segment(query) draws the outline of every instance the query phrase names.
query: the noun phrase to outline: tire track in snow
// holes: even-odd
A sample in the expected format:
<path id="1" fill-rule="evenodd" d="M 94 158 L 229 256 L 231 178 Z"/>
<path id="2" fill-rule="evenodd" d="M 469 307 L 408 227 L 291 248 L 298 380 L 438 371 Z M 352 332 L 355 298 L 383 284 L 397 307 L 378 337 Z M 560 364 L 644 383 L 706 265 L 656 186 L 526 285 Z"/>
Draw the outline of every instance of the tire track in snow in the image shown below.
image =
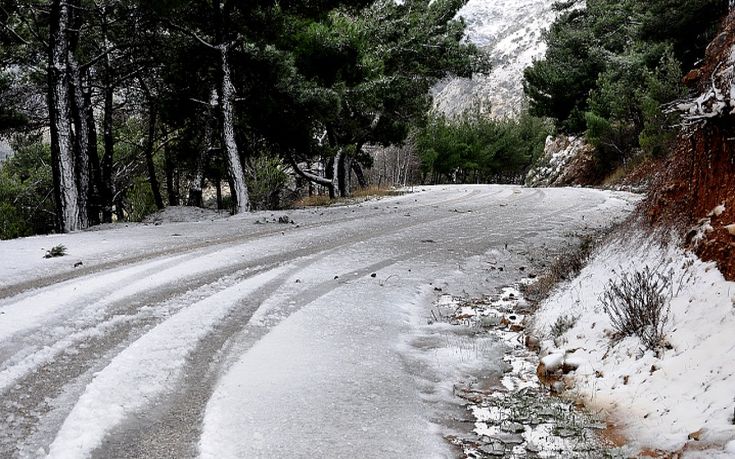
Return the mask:
<path id="1" fill-rule="evenodd" d="M 81 344 L 77 354 L 73 353 L 64 357 L 72 357 L 71 362 L 66 358 L 62 359 L 58 362 L 53 362 L 45 366 L 25 380 L 20 381 L 18 385 L 26 389 L 25 393 L 42 392 L 48 397 L 61 392 L 67 382 L 82 374 L 93 365 L 100 363 L 95 360 L 117 346 L 128 338 L 131 333 L 136 334 L 135 326 L 141 326 L 131 319 L 116 330 L 110 330 L 108 334 L 103 336 L 97 336 Z M 343 246 L 357 241 L 361 242 L 376 237 L 424 224 L 426 222 L 412 222 L 376 232 L 368 232 L 367 238 L 361 231 L 357 236 L 342 238 L 343 244 L 328 250 L 333 251 Z M 26 424 L 32 424 L 44 410 L 38 407 L 44 403 L 33 403 L 33 397 L 28 397 L 21 393 L 16 395 L 22 402 L 17 399 L 13 404 L 19 409 L 15 411 L 31 412 L 35 415 L 26 418 Z M 198 283 L 205 285 L 218 279 L 226 273 L 232 272 L 233 267 L 229 266 L 211 274 L 203 280 L 198 278 Z M 254 260 L 236 268 L 247 268 L 258 262 L 265 262 L 280 257 L 277 255 Z M 291 251 L 290 256 L 298 256 L 304 253 L 314 253 L 312 249 Z M 172 286 L 166 289 L 165 294 L 174 294 L 180 286 Z M 151 294 L 155 297 L 159 297 L 165 293 L 162 289 Z M 82 361 L 74 361 L 73 356 L 82 354 L 84 358 Z M 65 345 L 56 346 L 56 351 L 66 350 Z M 131 311 L 116 311 L 115 314 L 129 314 Z M 49 352 L 55 349 L 46 349 L 42 350 L 51 356 Z M 125 305 L 127 301 L 121 300 L 118 304 Z M 141 307 L 147 307 L 150 303 L 142 303 Z M 79 333 L 82 337 L 86 334 L 86 330 Z M 445 217 L 441 220 L 451 219 L 453 217 Z M 128 303 L 126 309 L 131 309 Z M 89 328 L 96 328 L 97 324 Z M 95 334 L 93 329 L 91 334 Z"/>
<path id="2" fill-rule="evenodd" d="M 133 310 L 113 316 L 108 320 L 81 330 L 29 356 L 25 360 L 7 368 L 0 374 L 5 384 L 10 386 L 2 392 L 0 407 L 0 457 L 12 457 L 18 452 L 31 451 L 36 458 L 35 450 L 40 446 L 46 446 L 49 442 L 26 441 L 26 439 L 35 436 L 38 430 L 56 432 L 61 422 L 47 419 L 65 415 L 71 407 L 56 401 L 59 397 L 76 399 L 80 395 L 95 369 L 100 370 L 129 344 L 183 306 L 206 298 L 229 284 L 230 280 L 216 280 L 182 294 L 173 288 L 151 293 L 138 311 Z"/>
<path id="3" fill-rule="evenodd" d="M 201 435 L 204 412 L 222 372 L 226 370 L 233 339 L 245 329 L 250 319 L 277 289 L 290 279 L 287 273 L 277 278 L 250 297 L 206 337 L 199 344 L 187 360 L 183 378 L 177 390 L 159 401 L 159 406 L 113 429 L 106 435 L 103 444 L 93 452 L 92 457 L 102 459 L 110 458 L 173 457 L 197 457 L 197 444 Z M 333 280 L 320 283 L 297 294 L 302 307 L 344 285 L 336 284 Z M 359 276 L 367 277 L 371 272 L 393 265 L 399 258 L 392 258 L 358 269 Z M 271 330 L 273 326 L 248 329 L 248 342 L 256 342 Z M 309 267 L 314 261 L 310 259 L 296 270 L 290 271 L 296 275 Z"/>
<path id="4" fill-rule="evenodd" d="M 288 316 L 338 289 L 347 287 L 343 282 L 327 281 L 293 293 L 290 297 L 282 298 L 280 304 L 290 304 L 289 299 L 297 299 L 297 303 L 278 310 L 280 316 L 268 322 L 267 326 L 242 324 L 247 319 L 239 311 L 236 317 L 229 318 L 220 333 L 214 333 L 204 340 L 192 358 L 187 361 L 186 375 L 179 391 L 166 402 L 168 407 L 136 418 L 107 434 L 105 443 L 92 455 L 97 458 L 114 457 L 118 458 L 149 457 L 196 457 L 196 442 L 200 436 L 204 411 L 220 374 L 228 367 L 227 361 L 230 351 L 226 345 L 237 332 L 246 328 L 247 332 L 238 344 L 238 353 L 250 348 Z M 384 259 L 361 268 L 354 267 L 347 271 L 339 271 L 339 279 L 357 280 L 367 278 L 370 274 L 400 263 L 446 250 L 442 247 L 430 249 L 414 247 L 395 256 Z M 319 253 L 320 258 L 301 267 L 299 273 L 312 269 L 314 264 L 322 262 L 338 250 L 335 249 Z M 275 292 L 268 290 L 259 292 L 256 302 L 261 303 Z M 487 237 L 475 233 L 464 242 L 473 244 Z M 260 315 L 264 305 L 254 311 L 250 307 L 246 313 L 248 320 L 255 313 Z M 445 226 L 444 220 L 431 222 L 428 226 Z M 580 207 L 575 205 L 553 213 L 568 211 Z M 300 275 L 296 272 L 289 281 Z M 398 237 L 397 233 L 386 236 Z M 266 314 L 274 312 L 270 309 Z"/>
<path id="5" fill-rule="evenodd" d="M 93 449 L 99 446 L 110 426 L 120 424 L 147 404 L 176 389 L 187 359 L 194 351 L 199 342 L 204 338 L 245 299 L 288 270 L 287 266 L 261 272 L 184 309 L 155 327 L 116 356 L 105 369 L 98 373 L 72 409 L 50 447 L 49 456 L 57 459 L 87 457 Z"/>
<path id="6" fill-rule="evenodd" d="M 283 231 L 279 226 L 262 231 L 220 237 L 214 240 L 209 239 L 194 241 L 183 241 L 179 244 L 162 250 L 154 248 L 145 252 L 115 260 L 82 267 L 72 270 L 35 278 L 0 287 L 0 300 L 11 298 L 25 292 L 84 277 L 98 274 L 110 270 L 163 257 L 196 251 L 204 248 L 213 249 L 224 246 L 256 240 L 260 238 L 275 235 Z M 359 220 L 384 218 L 385 214 L 371 214 L 373 215 L 349 216 L 330 219 L 328 214 L 324 220 L 302 224 L 297 230 L 305 231 L 329 225 L 353 222 Z M 476 189 L 464 190 L 461 195 L 426 203 L 408 203 L 412 209 L 425 209 L 438 205 L 444 205 L 456 202 L 463 202 L 480 196 L 482 192 Z M 338 212 L 342 212 L 366 205 L 377 204 L 383 204 L 404 198 L 411 195 L 404 195 L 398 197 L 375 201 L 368 201 L 347 206 L 339 206 L 328 209 Z M 253 222 L 241 221 L 242 225 L 249 225 Z M 504 190 L 499 188 L 496 192 L 500 195 Z M 219 220 L 213 224 L 220 224 Z"/>
<path id="7" fill-rule="evenodd" d="M 364 219 L 366 223 L 355 229 L 342 224 L 334 224 L 340 228 L 324 228 L 328 233 L 320 243 L 321 247 L 302 247 L 297 237 L 288 240 L 286 250 L 254 260 L 246 260 L 222 267 L 209 272 L 210 277 L 205 282 L 212 282 L 236 268 L 248 268 L 257 260 L 273 262 L 291 261 L 296 257 L 319 253 L 323 258 L 327 253 L 342 249 L 344 245 L 363 243 L 388 235 L 394 235 L 404 231 L 410 231 L 417 227 L 423 228 L 427 226 L 440 228 L 450 226 L 456 221 L 461 229 L 468 220 L 471 227 L 474 219 L 483 215 L 494 215 L 497 211 L 498 199 L 504 199 L 514 205 L 519 205 L 530 200 L 544 200 L 544 193 L 537 191 L 531 192 L 525 191 L 517 194 L 513 193 L 505 198 L 496 197 L 500 192 L 492 194 L 488 193 L 476 195 L 472 200 L 462 202 L 460 208 L 481 206 L 481 210 L 476 210 L 471 214 L 450 215 L 451 209 L 446 209 L 447 213 L 439 216 L 430 214 L 426 215 L 417 214 L 409 220 L 396 225 L 396 221 L 385 223 L 381 219 L 394 218 L 401 221 L 400 216 L 383 214 L 372 218 L 357 217 L 351 220 Z M 213 250 L 205 250 L 190 255 L 193 260 L 211 256 L 223 250 L 220 246 Z M 512 214 L 505 211 L 500 213 L 498 223 L 508 224 L 519 223 Z M 181 290 L 182 285 L 167 285 L 173 293 Z M 393 214 L 406 211 L 413 212 L 408 206 L 403 206 Z M 573 212 L 571 208 L 566 207 L 553 213 Z M 124 301 L 115 306 L 125 309 Z M 333 240 L 344 243 L 338 246 L 333 245 Z M 549 217 L 553 214 L 547 212 L 543 217 Z M 81 359 L 83 363 L 89 363 L 87 358 Z M 42 389 L 34 392 L 46 394 Z M 446 245 L 451 247 L 451 241 L 447 241 Z M 95 360 L 91 358 L 91 363 L 98 364 Z M 58 385 L 58 389 L 63 388 L 63 383 Z M 190 278 L 185 282 L 191 282 L 194 278 Z M 427 230 L 428 234 L 436 230 Z M 412 232 L 417 236 L 421 232 Z M 424 247 L 421 252 L 427 252 Z M 293 249 L 293 245 L 300 248 Z M 136 328 L 135 332 L 142 331 Z M 233 250 L 232 246 L 227 251 Z M 43 389 L 43 384 L 38 387 Z"/>

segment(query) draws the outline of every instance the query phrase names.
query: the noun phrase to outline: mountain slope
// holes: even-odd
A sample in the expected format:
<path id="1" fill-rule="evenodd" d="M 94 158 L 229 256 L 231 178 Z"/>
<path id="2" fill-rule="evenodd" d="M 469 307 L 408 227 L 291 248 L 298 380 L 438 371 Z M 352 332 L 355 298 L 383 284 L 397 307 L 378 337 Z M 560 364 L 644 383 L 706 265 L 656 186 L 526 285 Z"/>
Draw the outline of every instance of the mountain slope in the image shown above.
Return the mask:
<path id="1" fill-rule="evenodd" d="M 495 117 L 512 116 L 520 111 L 523 101 L 523 92 L 522 88 L 523 70 L 536 59 L 542 57 L 546 49 L 543 37 L 543 31 L 548 28 L 557 14 L 552 10 L 553 0 L 470 0 L 458 14 L 467 22 L 467 38 L 490 54 L 493 70 L 489 75 L 476 77 L 471 80 L 462 78 L 447 80 L 435 89 L 435 105 L 438 110 L 451 116 L 458 114 L 479 102 L 483 111 L 488 111 Z"/>

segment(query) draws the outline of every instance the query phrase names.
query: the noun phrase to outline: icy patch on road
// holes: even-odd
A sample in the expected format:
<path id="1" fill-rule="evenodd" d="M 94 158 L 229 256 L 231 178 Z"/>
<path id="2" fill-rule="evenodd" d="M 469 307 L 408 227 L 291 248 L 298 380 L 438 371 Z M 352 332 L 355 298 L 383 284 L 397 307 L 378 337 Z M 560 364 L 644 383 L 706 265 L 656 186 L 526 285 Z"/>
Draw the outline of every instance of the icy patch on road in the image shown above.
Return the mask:
<path id="1" fill-rule="evenodd" d="M 88 457 L 92 451 L 100 445 L 106 433 L 140 409 L 154 402 L 156 398 L 171 392 L 179 381 L 187 357 L 196 347 L 198 342 L 203 338 L 243 300 L 263 286 L 285 272 L 287 268 L 279 268 L 256 275 L 188 307 L 154 328 L 115 357 L 105 369 L 98 373 L 77 402 L 51 445 L 48 458 L 71 458 Z"/>
<path id="2" fill-rule="evenodd" d="M 243 355 L 220 380 L 207 406 L 199 448 L 203 458 L 241 457 L 256 458 L 289 457 L 400 457 L 407 458 L 450 457 L 447 446 L 443 444 L 435 426 L 428 422 L 412 381 L 405 377 L 402 358 L 392 344 L 396 333 L 405 328 L 408 320 L 399 305 L 417 301 L 414 288 L 383 288 L 369 277 L 370 282 L 352 284 L 338 288 L 295 312 L 277 326 Z"/>

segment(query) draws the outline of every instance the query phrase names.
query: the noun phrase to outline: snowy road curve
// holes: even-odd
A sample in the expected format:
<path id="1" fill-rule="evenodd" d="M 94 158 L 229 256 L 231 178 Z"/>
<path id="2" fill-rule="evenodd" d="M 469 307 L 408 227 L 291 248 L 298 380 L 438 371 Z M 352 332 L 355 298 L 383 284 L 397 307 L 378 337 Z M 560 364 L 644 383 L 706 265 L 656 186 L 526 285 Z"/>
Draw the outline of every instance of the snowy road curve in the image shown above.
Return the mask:
<path id="1" fill-rule="evenodd" d="M 131 457 L 205 457 L 209 458 L 342 457 L 410 458 L 452 457 L 454 453 L 443 439 L 459 406 L 450 391 L 455 381 L 500 372 L 501 347 L 448 332 L 441 324 L 427 325 L 432 303 L 441 294 L 476 295 L 516 282 L 532 268 L 537 254 L 563 250 L 570 236 L 608 224 L 628 214 L 637 198 L 628 194 L 574 189 L 535 190 L 500 186 L 426 187 L 405 195 L 332 208 L 258 213 L 210 221 L 140 225 L 0 242 L 0 457 L 104 458 Z M 62 242 L 69 256 L 47 260 L 44 251 Z M 274 224 L 274 218 L 287 213 L 295 224 Z"/>

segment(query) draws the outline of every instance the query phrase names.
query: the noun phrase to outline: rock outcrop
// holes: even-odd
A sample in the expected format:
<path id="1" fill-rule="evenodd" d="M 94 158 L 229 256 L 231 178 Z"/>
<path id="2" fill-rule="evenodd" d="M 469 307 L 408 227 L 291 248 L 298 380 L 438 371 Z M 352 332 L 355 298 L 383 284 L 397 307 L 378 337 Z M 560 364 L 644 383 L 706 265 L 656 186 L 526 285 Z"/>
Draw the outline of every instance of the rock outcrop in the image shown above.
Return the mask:
<path id="1" fill-rule="evenodd" d="M 594 178 L 595 161 L 594 154 L 594 147 L 580 137 L 559 136 L 547 138 L 543 156 L 529 172 L 526 178 L 525 185 L 531 187 L 554 187 L 582 185 L 591 183 Z"/>

